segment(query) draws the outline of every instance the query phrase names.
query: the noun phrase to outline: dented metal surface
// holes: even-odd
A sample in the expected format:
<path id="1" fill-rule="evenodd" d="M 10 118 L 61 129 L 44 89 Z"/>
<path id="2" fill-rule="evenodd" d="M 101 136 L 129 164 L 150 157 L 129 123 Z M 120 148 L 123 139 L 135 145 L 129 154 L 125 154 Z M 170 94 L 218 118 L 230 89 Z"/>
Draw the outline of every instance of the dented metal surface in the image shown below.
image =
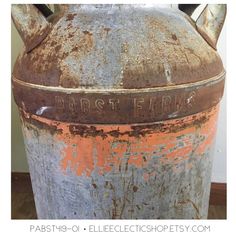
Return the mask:
<path id="1" fill-rule="evenodd" d="M 88 219 L 198 219 L 207 217 L 212 157 L 211 153 L 216 129 L 217 114 L 224 87 L 225 73 L 220 57 L 211 45 L 198 33 L 198 28 L 188 16 L 178 10 L 138 5 L 63 5 L 56 6 L 56 12 L 47 19 L 52 29 L 45 38 L 32 50 L 22 51 L 15 65 L 12 79 L 14 96 L 20 111 L 27 155 L 30 169 L 38 217 L 50 219 L 77 218 Z M 216 28 L 215 36 L 221 32 Z"/>

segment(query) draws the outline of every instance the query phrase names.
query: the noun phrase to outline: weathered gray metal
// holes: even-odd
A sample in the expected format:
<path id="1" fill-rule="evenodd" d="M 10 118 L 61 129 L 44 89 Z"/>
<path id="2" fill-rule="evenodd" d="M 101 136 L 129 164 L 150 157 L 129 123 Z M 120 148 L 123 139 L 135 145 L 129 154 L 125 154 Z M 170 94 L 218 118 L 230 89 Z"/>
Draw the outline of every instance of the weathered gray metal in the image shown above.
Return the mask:
<path id="1" fill-rule="evenodd" d="M 207 217 L 212 159 L 211 155 L 216 127 L 218 105 L 223 93 L 225 73 L 220 57 L 214 48 L 224 20 L 225 8 L 216 7 L 220 17 L 216 20 L 209 18 L 212 26 L 208 27 L 201 19 L 212 8 L 206 8 L 195 24 L 192 19 L 181 11 L 143 5 L 62 5 L 56 7 L 56 12 L 47 19 L 50 30 L 44 40 L 30 51 L 25 39 L 26 50 L 20 54 L 14 68 L 13 77 L 13 90 L 15 99 L 20 111 L 37 210 L 39 218 L 203 218 Z M 23 17 L 17 17 L 17 26 L 24 37 L 24 33 L 21 29 Z M 206 36 L 209 32 L 210 41 Z M 13 19 L 16 14 L 13 9 Z"/>

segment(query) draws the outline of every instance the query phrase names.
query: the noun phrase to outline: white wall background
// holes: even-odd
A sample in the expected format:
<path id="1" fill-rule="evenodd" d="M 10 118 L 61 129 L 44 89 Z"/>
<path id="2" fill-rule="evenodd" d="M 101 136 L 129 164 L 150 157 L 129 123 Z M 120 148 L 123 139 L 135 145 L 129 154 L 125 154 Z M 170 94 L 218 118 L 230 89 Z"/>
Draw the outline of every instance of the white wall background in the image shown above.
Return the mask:
<path id="1" fill-rule="evenodd" d="M 224 96 L 221 102 L 221 106 L 219 115 L 217 135 L 216 138 L 216 145 L 215 149 L 213 167 L 212 178 L 212 182 L 219 182 L 226 183 L 226 89 L 224 95 Z M 16 105 L 12 98 L 12 172 L 28 172 L 28 166 L 26 158 L 25 153 L 22 135 L 20 126 L 20 122 Z M 21 40 L 13 24 L 11 29 L 12 37 L 11 43 L 12 45 L 12 69 L 17 56 L 23 45 Z M 223 30 L 219 39 L 217 48 L 226 69 L 226 21 Z M 200 6 L 194 13 L 193 17 L 197 16 L 201 10 Z"/>
<path id="2" fill-rule="evenodd" d="M 214 159 L 213 166 L 212 178 L 212 182 L 219 182 L 226 183 L 226 165 L 227 161 L 226 138 L 226 121 L 227 107 L 226 103 L 227 95 L 227 86 L 225 86 L 224 96 L 223 97 L 221 103 L 220 111 L 218 121 L 218 128 L 216 138 L 216 143 Z M 227 22 L 225 22 L 225 24 L 220 36 L 217 47 L 225 68 L 227 71 L 226 62 L 226 28 Z"/>

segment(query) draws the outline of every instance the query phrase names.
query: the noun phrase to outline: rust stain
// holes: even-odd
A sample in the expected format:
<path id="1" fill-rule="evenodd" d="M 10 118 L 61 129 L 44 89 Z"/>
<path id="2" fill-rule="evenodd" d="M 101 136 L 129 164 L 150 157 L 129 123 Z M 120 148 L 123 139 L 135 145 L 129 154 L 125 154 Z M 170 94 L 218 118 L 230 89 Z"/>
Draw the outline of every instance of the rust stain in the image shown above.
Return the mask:
<path id="1" fill-rule="evenodd" d="M 72 21 L 77 14 L 75 13 L 71 13 L 66 16 L 66 21 Z"/>
<path id="2" fill-rule="evenodd" d="M 185 200 L 176 202 L 178 203 L 176 204 L 175 205 L 176 208 L 180 206 L 179 205 L 191 204 L 194 209 L 195 209 L 196 213 L 195 219 L 196 218 L 197 219 L 201 219 L 201 216 L 199 210 L 197 206 L 192 200 L 188 199 Z"/>
<path id="3" fill-rule="evenodd" d="M 80 48 L 86 52 L 88 52 L 93 46 L 93 34 L 91 32 L 87 31 L 83 31 L 84 37 L 80 40 L 79 44 L 78 44 Z"/>
<path id="4" fill-rule="evenodd" d="M 176 41 L 177 40 L 177 36 L 174 34 L 171 35 L 172 39 Z"/>
<path id="5" fill-rule="evenodd" d="M 133 191 L 136 192 L 137 192 L 138 188 L 137 186 L 133 186 Z"/>
<path id="6" fill-rule="evenodd" d="M 108 34 L 110 30 L 111 32 L 111 28 L 105 27 L 103 28 L 106 33 L 106 37 Z"/>
<path id="7" fill-rule="evenodd" d="M 56 51 L 59 51 L 61 49 L 61 45 L 57 45 L 55 48 Z"/>
<path id="8" fill-rule="evenodd" d="M 58 44 L 57 43 L 56 41 L 52 41 L 50 44 L 51 47 L 52 45 L 52 47 Z"/>
<path id="9" fill-rule="evenodd" d="M 132 128 L 127 130 L 125 129 L 120 129 L 120 126 L 116 129 L 111 130 L 99 129 L 99 126 L 95 126 L 77 125 L 72 124 L 69 126 L 70 132 L 74 135 L 79 135 L 82 137 L 91 137 L 100 136 L 103 138 L 105 138 L 109 136 L 115 137 L 126 136 L 126 135 L 130 137 L 141 137 L 155 132 L 168 133 L 176 133 L 182 130 L 192 127 L 201 125 L 206 122 L 208 121 L 209 117 L 205 116 L 202 116 L 198 117 L 194 115 L 194 119 L 190 122 L 186 122 L 186 120 L 179 119 L 166 123 L 160 122 L 156 124 L 136 125 L 131 125 L 130 128 Z M 118 126 L 113 126 L 116 127 Z"/>
<path id="10" fill-rule="evenodd" d="M 73 47 L 74 48 L 70 51 L 72 52 L 74 52 L 78 51 L 79 47 L 77 46 Z"/>

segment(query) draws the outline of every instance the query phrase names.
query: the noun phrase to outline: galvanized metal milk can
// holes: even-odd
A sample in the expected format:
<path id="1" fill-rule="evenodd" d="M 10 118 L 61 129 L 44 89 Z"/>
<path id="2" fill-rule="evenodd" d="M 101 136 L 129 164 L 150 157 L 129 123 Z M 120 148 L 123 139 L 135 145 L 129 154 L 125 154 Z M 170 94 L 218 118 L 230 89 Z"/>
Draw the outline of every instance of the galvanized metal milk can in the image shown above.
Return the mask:
<path id="1" fill-rule="evenodd" d="M 33 4 L 12 5 L 12 18 L 26 46 L 16 61 L 12 78 L 14 96 L 19 109 L 38 218 L 53 219 L 174 219 L 198 219 L 207 217 L 211 176 L 212 158 L 212 150 L 216 131 L 219 102 L 223 93 L 225 73 L 221 60 L 216 50 L 216 45 L 225 17 L 226 5 L 207 5 L 196 22 L 180 10 L 146 5 L 57 5 L 53 14 L 46 18 L 43 10 Z"/>

